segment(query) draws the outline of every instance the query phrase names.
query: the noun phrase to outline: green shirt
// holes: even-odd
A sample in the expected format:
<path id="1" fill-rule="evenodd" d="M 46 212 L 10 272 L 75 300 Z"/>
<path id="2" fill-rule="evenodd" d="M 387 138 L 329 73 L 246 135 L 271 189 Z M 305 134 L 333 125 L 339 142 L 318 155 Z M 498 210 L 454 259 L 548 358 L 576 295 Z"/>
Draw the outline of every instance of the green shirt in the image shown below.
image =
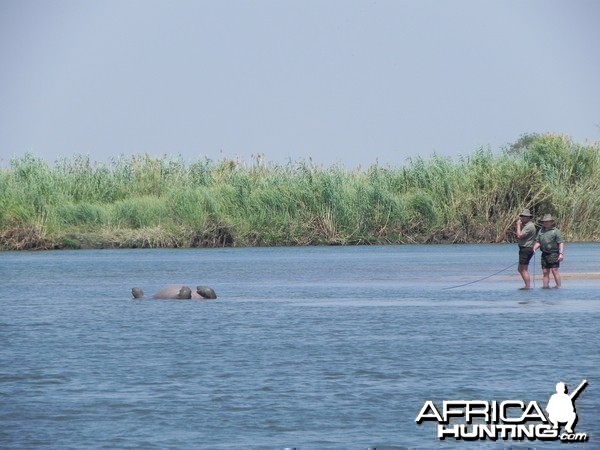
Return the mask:
<path id="1" fill-rule="evenodd" d="M 548 231 L 544 228 L 540 229 L 538 233 L 536 241 L 540 243 L 540 247 L 543 253 L 559 253 L 559 248 L 558 244 L 562 243 L 563 239 L 561 234 L 559 230 L 554 227 Z"/>
<path id="2" fill-rule="evenodd" d="M 536 230 L 535 226 L 532 221 L 530 221 L 522 227 L 521 232 L 524 236 L 518 239 L 518 245 L 521 247 L 533 247 L 536 240 Z"/>

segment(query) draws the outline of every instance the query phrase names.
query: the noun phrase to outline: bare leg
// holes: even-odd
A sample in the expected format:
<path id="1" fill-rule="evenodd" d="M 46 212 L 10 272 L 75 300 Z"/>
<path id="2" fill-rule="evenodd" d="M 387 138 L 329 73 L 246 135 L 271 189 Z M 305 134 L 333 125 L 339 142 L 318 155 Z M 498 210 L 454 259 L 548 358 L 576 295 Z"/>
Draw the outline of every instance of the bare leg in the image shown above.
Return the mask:
<path id="1" fill-rule="evenodd" d="M 556 287 L 559 288 L 561 287 L 561 277 L 558 268 L 552 268 L 552 274 L 556 284 Z"/>
<path id="2" fill-rule="evenodd" d="M 549 287 L 549 279 L 550 269 L 543 269 L 543 288 L 548 289 Z"/>
<path id="3" fill-rule="evenodd" d="M 524 289 L 530 289 L 530 276 L 528 270 L 528 266 L 519 264 L 518 268 L 518 272 L 519 272 L 523 280 L 525 285 Z"/>

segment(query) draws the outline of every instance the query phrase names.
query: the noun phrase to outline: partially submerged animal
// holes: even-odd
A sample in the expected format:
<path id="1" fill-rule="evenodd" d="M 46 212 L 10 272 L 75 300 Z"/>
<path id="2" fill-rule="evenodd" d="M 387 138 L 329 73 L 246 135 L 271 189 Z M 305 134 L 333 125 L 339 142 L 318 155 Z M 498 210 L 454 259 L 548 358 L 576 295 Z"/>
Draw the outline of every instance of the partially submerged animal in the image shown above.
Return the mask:
<path id="1" fill-rule="evenodd" d="M 215 299 L 218 297 L 212 288 L 205 286 L 197 286 L 195 293 L 188 286 L 176 285 L 170 285 L 160 290 L 152 296 L 152 298 L 159 299 Z M 132 298 L 139 299 L 144 298 L 144 293 L 142 289 L 137 287 L 132 288 Z"/>
<path id="2" fill-rule="evenodd" d="M 197 286 L 196 291 L 197 294 L 203 299 L 216 299 L 217 297 L 216 293 L 215 292 L 212 288 L 205 286 Z"/>

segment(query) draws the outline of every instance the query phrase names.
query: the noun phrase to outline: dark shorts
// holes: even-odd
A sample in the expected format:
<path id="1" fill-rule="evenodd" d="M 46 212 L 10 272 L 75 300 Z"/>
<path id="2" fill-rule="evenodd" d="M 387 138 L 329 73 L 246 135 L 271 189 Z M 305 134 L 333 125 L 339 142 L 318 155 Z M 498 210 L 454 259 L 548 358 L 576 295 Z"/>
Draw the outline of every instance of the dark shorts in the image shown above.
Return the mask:
<path id="1" fill-rule="evenodd" d="M 542 268 L 545 269 L 559 268 L 560 264 L 558 260 L 559 254 L 557 253 L 546 253 L 542 252 L 541 261 Z"/>
<path id="2" fill-rule="evenodd" d="M 534 253 L 532 247 L 520 247 L 519 250 L 519 265 L 528 265 Z"/>

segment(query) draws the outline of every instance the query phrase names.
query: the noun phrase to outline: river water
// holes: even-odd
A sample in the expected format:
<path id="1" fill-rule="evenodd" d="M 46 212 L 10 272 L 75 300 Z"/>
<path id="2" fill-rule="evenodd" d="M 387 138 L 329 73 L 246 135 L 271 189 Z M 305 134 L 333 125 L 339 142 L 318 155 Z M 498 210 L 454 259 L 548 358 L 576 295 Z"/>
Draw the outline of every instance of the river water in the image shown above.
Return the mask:
<path id="1" fill-rule="evenodd" d="M 561 442 L 502 440 L 469 442 L 436 438 L 437 425 L 434 421 L 414 422 L 426 400 L 441 406 L 443 400 L 520 400 L 545 406 L 560 380 L 573 388 L 585 378 L 589 384 L 575 400 L 579 420 L 575 431 L 587 433 L 589 440 L 567 448 L 600 448 L 600 278 L 564 278 L 562 289 L 542 290 L 540 280 L 532 291 L 520 291 L 521 281 L 516 276 L 517 248 L 512 245 L 460 245 L 454 246 L 393 246 L 161 250 L 110 250 L 0 253 L 0 449 L 54 448 L 175 449 L 560 448 Z M 219 297 L 216 301 L 132 300 L 129 290 L 138 285 L 149 295 L 172 283 L 213 286 Z M 568 244 L 562 273 L 600 273 L 600 244 Z"/>

